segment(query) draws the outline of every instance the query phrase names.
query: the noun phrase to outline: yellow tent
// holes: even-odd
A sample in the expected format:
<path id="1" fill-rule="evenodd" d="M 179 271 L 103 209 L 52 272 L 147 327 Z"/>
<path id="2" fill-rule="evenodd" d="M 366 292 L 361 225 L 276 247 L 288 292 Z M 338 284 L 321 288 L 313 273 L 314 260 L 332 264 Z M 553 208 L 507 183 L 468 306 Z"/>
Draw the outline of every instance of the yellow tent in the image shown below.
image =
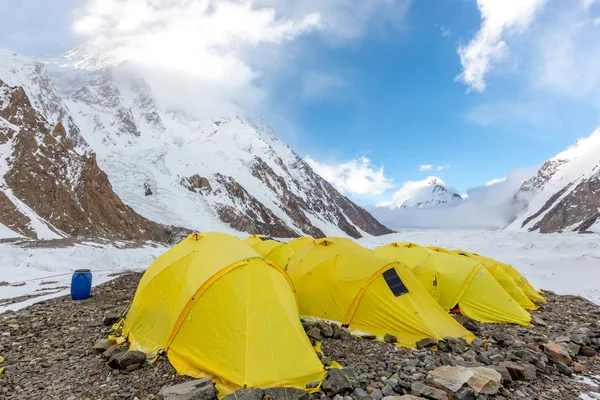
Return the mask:
<path id="1" fill-rule="evenodd" d="M 524 308 L 530 310 L 535 310 L 538 308 L 526 295 L 511 276 L 506 272 L 498 262 L 490 258 L 459 250 L 460 251 L 454 251 L 454 254 L 476 260 L 481 262 L 501 285 L 513 298 L 520 305 Z"/>
<path id="2" fill-rule="evenodd" d="M 476 253 L 472 253 L 460 250 L 457 250 L 457 252 L 462 252 L 468 254 L 470 254 L 474 257 L 481 257 L 486 258 L 498 264 L 514 281 L 517 285 L 528 298 L 534 303 L 545 303 L 546 299 L 541 296 L 540 292 L 535 289 L 529 282 L 519 271 L 509 264 L 503 263 L 492 258 L 483 256 Z"/>
<path id="3" fill-rule="evenodd" d="M 449 311 L 458 306 L 462 314 L 480 322 L 504 322 L 528 325 L 531 319 L 530 314 L 514 300 L 502 287 L 490 273 L 481 262 L 460 257 L 442 252 L 435 252 L 419 247 L 407 248 L 388 245 L 377 248 L 376 252 L 391 257 L 412 267 L 412 272 L 431 295 L 445 310 Z"/>
<path id="4" fill-rule="evenodd" d="M 266 387 L 289 386 L 305 389 L 306 383 L 323 379 L 324 369 L 301 326 L 292 282 L 282 269 L 263 258 L 239 239 L 222 233 L 201 233 L 190 236 L 160 256 L 150 265 L 140 281 L 132 304 L 123 325 L 123 333 L 127 336 L 133 349 L 153 354 L 162 349 L 178 373 L 194 377 L 211 376 L 227 391 L 245 387 Z"/>
<path id="5" fill-rule="evenodd" d="M 260 240 L 251 246 L 254 250 L 260 254 L 265 258 L 271 261 L 282 268 L 285 268 L 290 258 L 294 253 L 294 249 L 286 243 L 273 240 Z"/>
<path id="6" fill-rule="evenodd" d="M 454 254 L 449 250 L 441 247 L 435 246 L 428 246 L 427 248 L 433 251 L 438 252 L 449 254 Z"/>
<path id="7" fill-rule="evenodd" d="M 383 257 L 395 260 L 404 264 L 410 269 L 414 268 L 432 254 L 432 250 L 414 243 L 402 242 L 395 242 L 387 245 L 380 246 L 374 249 L 375 253 Z"/>
<path id="8" fill-rule="evenodd" d="M 302 316 L 335 321 L 349 327 L 352 331 L 373 334 L 380 338 L 388 334 L 396 336 L 400 345 L 407 347 L 414 347 L 416 342 L 424 338 L 462 337 L 470 341 L 474 336 L 461 326 L 430 297 L 411 273 L 405 265 L 380 256 L 348 239 L 337 238 L 315 239 L 315 246 L 305 246 L 293 255 L 288 264 L 287 270 L 295 285 Z"/>
<path id="9" fill-rule="evenodd" d="M 275 240 L 265 235 L 258 234 L 256 235 L 251 235 L 247 237 L 243 240 L 247 245 L 251 246 L 262 241 L 269 240 Z"/>
<path id="10" fill-rule="evenodd" d="M 287 244 L 292 247 L 294 251 L 297 251 L 304 246 L 311 244 L 314 244 L 314 238 L 307 236 L 303 236 L 305 237 L 300 237 L 290 240 Z"/>

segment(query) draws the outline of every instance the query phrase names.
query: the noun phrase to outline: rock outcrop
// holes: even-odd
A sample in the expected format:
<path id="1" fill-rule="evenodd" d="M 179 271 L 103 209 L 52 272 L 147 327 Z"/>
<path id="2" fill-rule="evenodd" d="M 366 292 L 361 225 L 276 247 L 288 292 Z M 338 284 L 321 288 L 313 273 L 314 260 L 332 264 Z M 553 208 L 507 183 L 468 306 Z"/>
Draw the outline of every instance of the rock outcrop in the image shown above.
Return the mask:
<path id="1" fill-rule="evenodd" d="M 95 154 L 76 151 L 74 142 L 60 122 L 53 126 L 45 117 L 36 110 L 22 87 L 11 87 L 0 80 L 0 142 L 2 149 L 3 166 L 0 170 L 0 206 L 3 210 L 0 222 L 14 231 L 28 237 L 38 238 L 32 226 L 32 216 L 24 214 L 23 207 L 58 237 L 79 236 L 124 239 L 155 240 L 160 241 L 165 239 L 164 229 L 142 217 L 126 206 L 114 192 L 106 174 L 97 165 Z"/>

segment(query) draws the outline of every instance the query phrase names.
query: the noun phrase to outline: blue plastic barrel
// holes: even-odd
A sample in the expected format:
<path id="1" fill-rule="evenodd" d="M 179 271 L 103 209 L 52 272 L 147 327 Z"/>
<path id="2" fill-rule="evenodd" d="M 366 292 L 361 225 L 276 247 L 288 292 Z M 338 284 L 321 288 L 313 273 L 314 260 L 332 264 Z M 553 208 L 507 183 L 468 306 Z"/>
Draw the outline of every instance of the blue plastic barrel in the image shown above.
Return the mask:
<path id="1" fill-rule="evenodd" d="M 92 274 L 89 269 L 79 269 L 74 272 L 72 276 L 71 287 L 71 294 L 72 300 L 83 300 L 89 298 L 91 294 L 92 280 Z"/>

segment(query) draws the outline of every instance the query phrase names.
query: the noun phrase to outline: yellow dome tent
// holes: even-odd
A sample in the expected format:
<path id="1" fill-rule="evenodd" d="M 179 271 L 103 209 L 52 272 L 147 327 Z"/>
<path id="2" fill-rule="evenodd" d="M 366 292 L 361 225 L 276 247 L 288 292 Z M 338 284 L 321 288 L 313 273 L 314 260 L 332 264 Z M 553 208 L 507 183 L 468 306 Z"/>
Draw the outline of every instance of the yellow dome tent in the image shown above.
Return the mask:
<path id="1" fill-rule="evenodd" d="M 423 286 L 440 305 L 444 309 L 449 311 L 458 306 L 462 314 L 481 322 L 504 322 L 528 325 L 531 319 L 529 313 L 514 300 L 501 286 L 481 262 L 460 257 L 442 252 L 436 252 L 420 247 L 396 247 L 392 245 L 386 245 L 376 249 L 377 254 L 383 254 L 407 265 L 412 267 L 411 271 Z"/>
<path id="2" fill-rule="evenodd" d="M 485 266 L 498 282 L 517 303 L 527 310 L 536 310 L 538 307 L 534 304 L 517 284 L 513 278 L 506 272 L 498 262 L 490 258 L 459 250 L 452 252 L 456 255 L 479 261 Z"/>
<path id="3" fill-rule="evenodd" d="M 292 247 L 294 251 L 298 251 L 299 250 L 303 247 L 310 244 L 314 244 L 315 239 L 309 236 L 302 236 L 304 237 L 300 237 L 290 240 L 287 244 Z"/>
<path id="4" fill-rule="evenodd" d="M 542 296 L 541 297 L 540 291 L 536 290 L 529 282 L 517 269 L 510 265 L 499 261 L 494 259 L 490 257 L 486 257 L 495 262 L 510 276 L 511 276 L 517 285 L 530 300 L 535 303 L 545 303 L 546 299 Z M 475 257 L 485 257 L 476 253 L 464 252 L 470 254 Z"/>
<path id="5" fill-rule="evenodd" d="M 321 380 L 325 372 L 301 325 L 292 283 L 287 275 L 282 269 L 263 258 L 239 239 L 222 233 L 201 233 L 190 236 L 160 256 L 150 265 L 140 281 L 133 301 L 123 325 L 123 332 L 130 342 L 132 349 L 154 354 L 162 348 L 178 373 L 195 377 L 212 376 L 226 392 L 244 387 L 267 387 L 290 386 L 304 389 L 307 383 Z"/>
<path id="6" fill-rule="evenodd" d="M 418 340 L 430 337 L 440 340 L 444 337 L 462 337 L 469 341 L 473 339 L 473 335 L 461 326 L 430 297 L 411 273 L 405 265 L 380 256 L 348 239 L 337 238 L 315 239 L 315 246 L 306 246 L 294 254 L 288 264 L 287 270 L 295 285 L 300 309 L 302 316 L 335 321 L 355 331 L 376 335 L 380 338 L 388 334 L 396 336 L 400 345 L 413 348 Z"/>
<path id="7" fill-rule="evenodd" d="M 251 247 L 265 258 L 271 261 L 280 267 L 285 269 L 289 259 L 294 253 L 294 249 L 286 243 L 270 239 L 265 240 L 260 240 L 254 243 Z"/>

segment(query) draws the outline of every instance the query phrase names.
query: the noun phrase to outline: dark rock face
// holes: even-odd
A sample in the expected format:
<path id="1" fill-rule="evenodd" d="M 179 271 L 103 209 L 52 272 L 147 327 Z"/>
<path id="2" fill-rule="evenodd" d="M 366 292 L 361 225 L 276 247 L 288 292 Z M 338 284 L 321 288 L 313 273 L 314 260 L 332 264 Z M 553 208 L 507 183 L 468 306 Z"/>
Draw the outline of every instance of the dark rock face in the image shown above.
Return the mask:
<path id="1" fill-rule="evenodd" d="M 552 233 L 575 225 L 573 231 L 585 231 L 595 223 L 600 217 L 600 176 L 600 172 L 593 177 L 578 184 L 573 190 L 554 205 L 530 230 L 533 231 L 538 230 L 542 233 Z"/>
<path id="2" fill-rule="evenodd" d="M 76 152 L 72 141 L 61 123 L 53 127 L 32 106 L 24 90 L 20 87 L 12 88 L 0 81 L 0 90 L 7 101 L 0 109 L 0 119 L 18 127 L 18 132 L 5 132 L 4 137 L 12 143 L 12 154 L 8 160 L 9 170 L 3 177 L 12 194 L 29 207 L 38 215 L 50 224 L 48 229 L 74 236 L 87 236 L 126 239 L 153 240 L 161 241 L 165 239 L 164 231 L 157 225 L 140 216 L 122 202 L 114 192 L 107 176 L 97 165 L 95 155 L 83 155 Z M 0 206 L 11 213 L 1 217 L 2 221 L 20 233 L 31 237 L 35 236 L 29 227 L 29 218 L 15 211 L 16 206 L 3 193 L 0 197 Z"/>

